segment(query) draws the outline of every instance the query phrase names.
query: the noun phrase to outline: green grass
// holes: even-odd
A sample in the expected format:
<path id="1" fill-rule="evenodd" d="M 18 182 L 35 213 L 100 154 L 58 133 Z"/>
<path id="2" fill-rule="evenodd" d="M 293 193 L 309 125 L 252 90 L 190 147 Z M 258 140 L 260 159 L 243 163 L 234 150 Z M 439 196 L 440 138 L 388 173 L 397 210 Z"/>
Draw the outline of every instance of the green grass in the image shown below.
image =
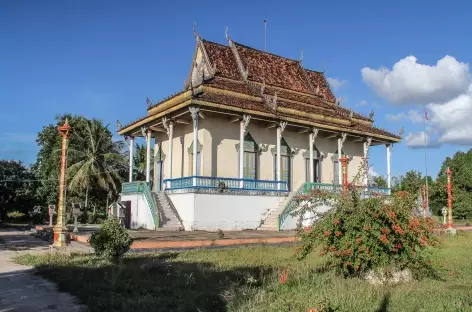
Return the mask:
<path id="1" fill-rule="evenodd" d="M 441 246 L 434 251 L 433 264 L 441 279 L 429 278 L 397 286 L 372 286 L 357 278 L 344 279 L 331 272 L 319 273 L 316 269 L 324 261 L 314 254 L 302 262 L 294 259 L 295 246 L 257 246 L 226 249 L 210 249 L 189 251 L 177 253 L 161 253 L 133 255 L 125 257 L 120 265 L 114 265 L 89 255 L 52 255 L 34 256 L 25 254 L 17 258 L 17 262 L 36 266 L 38 274 L 57 283 L 60 288 L 75 295 L 92 311 L 202 311 L 304 311 L 319 306 L 321 300 L 328 301 L 340 311 L 416 311 L 441 312 L 472 311 L 472 233 L 460 233 L 454 237 L 445 235 Z M 286 284 L 279 284 L 280 273 L 285 270 L 289 273 Z"/>

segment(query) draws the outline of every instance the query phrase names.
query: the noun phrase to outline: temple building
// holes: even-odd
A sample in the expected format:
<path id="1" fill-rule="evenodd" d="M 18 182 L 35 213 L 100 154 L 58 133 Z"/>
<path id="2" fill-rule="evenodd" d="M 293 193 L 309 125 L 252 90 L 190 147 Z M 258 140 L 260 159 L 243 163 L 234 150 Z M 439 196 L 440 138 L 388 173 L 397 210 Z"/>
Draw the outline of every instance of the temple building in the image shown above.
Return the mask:
<path id="1" fill-rule="evenodd" d="M 227 45 L 207 41 L 196 35 L 196 47 L 186 83 L 182 90 L 157 103 L 148 103 L 147 115 L 120 128 L 119 134 L 125 136 L 129 145 L 130 161 L 129 182 L 123 184 L 121 200 L 127 208 L 127 223 L 132 228 L 202 230 L 227 230 L 248 229 L 281 230 L 295 228 L 296 222 L 288 213 L 295 195 L 317 188 L 336 191 L 343 182 L 340 159 L 347 157 L 347 182 L 361 186 L 366 195 L 373 192 L 388 194 L 390 186 L 390 154 L 392 145 L 401 141 L 401 136 L 373 126 L 373 114 L 365 116 L 343 107 L 333 94 L 324 73 L 304 68 L 301 60 L 294 60 L 262 51 L 237 43 L 227 37 Z M 373 188 L 368 185 L 367 173 L 362 173 L 361 179 L 353 180 L 372 146 L 381 146 L 386 149 L 386 159 L 388 188 Z M 145 137 L 147 150 L 146 181 L 133 181 L 133 151 L 136 137 Z"/>

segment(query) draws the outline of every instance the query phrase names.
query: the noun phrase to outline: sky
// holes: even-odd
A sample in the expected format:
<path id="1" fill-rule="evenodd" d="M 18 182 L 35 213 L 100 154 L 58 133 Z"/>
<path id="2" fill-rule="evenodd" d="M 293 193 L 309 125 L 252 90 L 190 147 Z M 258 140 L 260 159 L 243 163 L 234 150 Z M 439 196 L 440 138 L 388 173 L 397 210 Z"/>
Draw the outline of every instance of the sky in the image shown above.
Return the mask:
<path id="1" fill-rule="evenodd" d="M 374 109 L 375 126 L 397 133 L 404 127 L 404 142 L 395 145 L 392 154 L 392 175 L 400 175 L 411 169 L 425 172 L 424 141 L 428 142 L 427 166 L 429 174 L 435 177 L 444 159 L 458 151 L 467 151 L 472 143 L 472 92 L 469 63 L 472 57 L 472 43 L 469 32 L 472 3 L 463 1 L 404 1 L 167 1 L 25 1 L 2 0 L 0 6 L 0 159 L 18 159 L 28 164 L 34 163 L 38 149 L 34 140 L 42 127 L 53 122 L 56 115 L 68 112 L 101 119 L 115 132 L 117 118 L 125 124 L 146 114 L 146 96 L 154 102 L 182 89 L 190 68 L 195 46 L 192 27 L 197 23 L 197 31 L 202 38 L 225 44 L 225 26 L 234 41 L 264 50 L 264 19 L 267 19 L 267 51 L 298 60 L 302 50 L 304 68 L 324 70 L 337 97 L 342 97 L 341 105 L 367 115 Z M 386 147 L 378 146 L 370 149 L 370 161 L 376 174 L 386 175 Z M 423 130 L 425 109 L 427 113 L 426 134 Z"/>

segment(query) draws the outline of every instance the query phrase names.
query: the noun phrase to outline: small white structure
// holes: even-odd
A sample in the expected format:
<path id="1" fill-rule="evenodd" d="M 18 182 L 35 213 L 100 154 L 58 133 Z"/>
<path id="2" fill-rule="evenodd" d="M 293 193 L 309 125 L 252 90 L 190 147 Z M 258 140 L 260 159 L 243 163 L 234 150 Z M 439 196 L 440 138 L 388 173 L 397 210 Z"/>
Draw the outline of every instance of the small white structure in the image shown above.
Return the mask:
<path id="1" fill-rule="evenodd" d="M 331 91 L 323 73 L 303 68 L 301 62 L 263 52 L 234 42 L 228 36 L 228 46 L 207 41 L 196 36 L 197 44 L 187 82 L 183 90 L 158 103 L 149 105 L 147 115 L 119 129 L 119 134 L 129 139 L 130 167 L 129 183 L 124 184 L 121 199 L 129 209 L 128 227 L 150 229 L 169 228 L 191 230 L 227 230 L 250 229 L 278 230 L 295 228 L 295 222 L 288 213 L 295 197 L 312 189 L 338 190 L 341 183 L 340 157 L 349 156 L 348 181 L 352 182 L 371 146 L 386 145 L 387 180 L 390 187 L 390 145 L 401 141 L 401 136 L 373 127 L 373 113 L 367 117 L 342 107 Z M 145 137 L 147 154 L 146 182 L 133 182 L 134 137 Z M 390 193 L 388 188 L 369 188 L 366 169 L 365 177 L 355 182 L 367 192 Z M 151 164 L 151 146 L 155 151 Z"/>

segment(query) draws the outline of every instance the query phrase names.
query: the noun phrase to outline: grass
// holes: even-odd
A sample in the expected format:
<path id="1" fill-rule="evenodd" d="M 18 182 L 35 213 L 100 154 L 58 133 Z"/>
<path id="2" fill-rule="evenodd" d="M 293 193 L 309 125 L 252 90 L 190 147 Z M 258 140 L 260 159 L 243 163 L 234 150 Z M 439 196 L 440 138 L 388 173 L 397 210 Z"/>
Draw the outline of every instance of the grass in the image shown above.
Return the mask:
<path id="1" fill-rule="evenodd" d="M 75 295 L 92 311 L 213 311 L 307 311 L 311 308 L 319 307 L 322 300 L 343 311 L 416 311 L 441 312 L 472 311 L 472 233 L 460 233 L 454 237 L 444 235 L 442 245 L 434 251 L 433 264 L 441 279 L 426 279 L 396 286 L 372 286 L 359 279 L 344 279 L 331 272 L 317 272 L 316 268 L 322 264 L 323 259 L 314 254 L 304 261 L 299 261 L 293 258 L 295 246 L 250 246 L 227 249 L 209 249 L 170 253 L 136 254 L 125 257 L 120 265 L 114 265 L 90 255 L 74 255 L 70 256 L 57 254 L 37 256 L 25 254 L 15 259 L 19 263 L 35 266 L 39 275 L 57 283 L 61 289 Z M 287 282 L 281 285 L 278 278 L 285 269 L 288 274 Z"/>

